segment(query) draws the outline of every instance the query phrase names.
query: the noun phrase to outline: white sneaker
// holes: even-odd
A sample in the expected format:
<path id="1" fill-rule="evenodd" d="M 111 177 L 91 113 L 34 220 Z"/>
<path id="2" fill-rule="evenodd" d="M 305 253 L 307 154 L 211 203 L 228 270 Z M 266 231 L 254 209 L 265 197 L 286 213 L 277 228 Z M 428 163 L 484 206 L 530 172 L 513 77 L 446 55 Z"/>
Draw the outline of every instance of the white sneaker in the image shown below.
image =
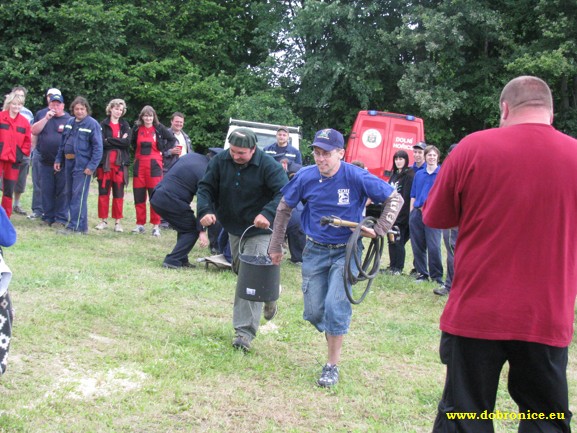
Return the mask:
<path id="1" fill-rule="evenodd" d="M 117 232 L 123 232 L 123 229 L 120 223 L 116 223 L 115 226 L 114 231 Z"/>
<path id="2" fill-rule="evenodd" d="M 160 229 L 158 228 L 153 228 L 152 231 L 152 236 L 156 237 L 160 237 L 161 235 Z"/>
<path id="3" fill-rule="evenodd" d="M 138 234 L 142 234 L 145 233 L 145 229 L 144 226 L 141 225 L 137 225 L 132 231 L 132 233 Z"/>
<path id="4" fill-rule="evenodd" d="M 94 227 L 96 228 L 94 229 L 99 230 L 103 230 L 107 228 L 107 221 L 103 220 L 100 223 Z"/>

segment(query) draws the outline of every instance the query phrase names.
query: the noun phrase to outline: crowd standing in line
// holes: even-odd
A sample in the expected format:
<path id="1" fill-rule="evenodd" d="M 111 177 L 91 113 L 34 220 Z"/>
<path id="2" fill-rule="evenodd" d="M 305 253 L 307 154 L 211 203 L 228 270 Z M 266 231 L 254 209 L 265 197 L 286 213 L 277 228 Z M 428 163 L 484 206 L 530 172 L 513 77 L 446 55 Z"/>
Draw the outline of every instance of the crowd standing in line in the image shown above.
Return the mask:
<path id="1" fill-rule="evenodd" d="M 282 198 L 276 211 L 273 235 L 269 250 L 273 263 L 279 265 L 283 257 L 282 246 L 292 210 L 301 202 L 306 203 L 302 211 L 301 222 L 308 239 L 303 253 L 302 276 L 302 288 L 304 299 L 304 309 L 303 318 L 311 323 L 320 332 L 324 333 L 327 344 L 327 360 L 317 382 L 320 387 L 332 387 L 339 382 L 339 365 L 344 335 L 348 332 L 352 315 L 352 306 L 345 294 L 343 276 L 345 261 L 346 244 L 351 234 L 350 229 L 344 227 L 322 226 L 320 222 L 322 216 L 335 215 L 344 220 L 361 222 L 367 199 L 384 204 L 380 218 L 374 228 L 364 230 L 367 237 L 383 236 L 389 230 L 402 206 L 403 199 L 390 185 L 363 169 L 341 161 L 344 156 L 344 139 L 341 133 L 333 129 L 323 129 L 316 133 L 312 144 L 315 165 L 302 168 L 282 190 Z"/>
<path id="2" fill-rule="evenodd" d="M 551 90 L 543 80 L 530 76 L 519 76 L 505 85 L 499 99 L 500 127 L 477 132 L 463 138 L 444 163 L 423 210 L 423 220 L 428 226 L 440 229 L 459 227 L 455 258 L 455 272 L 451 291 L 440 320 L 441 337 L 440 358 L 446 366 L 446 379 L 433 432 L 489 433 L 494 431 L 492 419 L 460 419 L 449 415 L 459 413 L 494 414 L 497 392 L 503 366 L 508 363 L 507 387 L 521 414 L 538 414 L 546 417 L 520 419 L 519 432 L 570 432 L 571 412 L 569 408 L 567 370 L 569 346 L 573 337 L 577 288 L 577 258 L 574 241 L 577 237 L 577 225 L 572 222 L 577 212 L 577 182 L 571 181 L 577 171 L 577 140 L 556 130 L 552 125 L 554 115 Z M 547 175 L 547 181 L 530 173 L 537 167 Z M 507 169 L 495 162 L 495 155 L 508 163 Z M 544 223 L 547 229 L 546 247 L 543 238 Z"/>

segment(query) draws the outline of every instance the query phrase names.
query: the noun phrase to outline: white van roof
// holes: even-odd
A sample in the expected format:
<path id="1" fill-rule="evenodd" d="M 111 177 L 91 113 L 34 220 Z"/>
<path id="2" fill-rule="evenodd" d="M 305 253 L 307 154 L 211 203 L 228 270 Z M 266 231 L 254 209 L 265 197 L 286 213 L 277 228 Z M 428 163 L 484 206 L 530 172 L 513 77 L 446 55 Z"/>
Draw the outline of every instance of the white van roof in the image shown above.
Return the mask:
<path id="1" fill-rule="evenodd" d="M 261 149 L 268 146 L 268 145 L 276 143 L 276 134 L 279 128 L 283 127 L 288 129 L 289 133 L 289 144 L 298 149 L 299 149 L 301 135 L 301 131 L 300 127 L 295 127 L 276 124 L 272 124 L 229 118 L 229 126 L 225 140 L 224 149 L 228 149 L 229 145 L 227 138 L 235 129 L 242 127 L 251 129 L 257 137 L 257 144 Z"/>

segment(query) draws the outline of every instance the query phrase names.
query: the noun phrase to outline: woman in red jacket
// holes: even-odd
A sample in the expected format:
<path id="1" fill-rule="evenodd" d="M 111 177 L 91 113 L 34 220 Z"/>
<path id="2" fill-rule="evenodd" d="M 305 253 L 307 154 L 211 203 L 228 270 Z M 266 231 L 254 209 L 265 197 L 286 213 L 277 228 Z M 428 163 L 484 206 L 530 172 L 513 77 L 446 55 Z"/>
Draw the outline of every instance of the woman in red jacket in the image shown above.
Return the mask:
<path id="1" fill-rule="evenodd" d="M 19 113 L 24 103 L 24 98 L 16 93 L 10 93 L 5 99 L 2 112 L 0 112 L 0 174 L 3 184 L 3 194 L 1 204 L 9 218 L 12 213 L 13 192 L 19 173 L 19 166 L 24 156 L 29 156 L 31 148 L 31 134 L 29 121 Z"/>
<path id="2" fill-rule="evenodd" d="M 159 122 L 156 112 L 151 106 L 144 106 L 133 129 L 131 141 L 135 152 L 135 160 L 133 170 L 133 191 L 136 210 L 136 226 L 131 232 L 141 234 L 145 232 L 144 225 L 146 221 L 146 210 L 147 192 L 149 198 L 155 186 L 162 180 L 163 170 L 163 152 L 175 146 L 176 138 L 171 131 Z M 150 222 L 153 226 L 152 236 L 160 237 L 160 216 L 150 207 Z"/>

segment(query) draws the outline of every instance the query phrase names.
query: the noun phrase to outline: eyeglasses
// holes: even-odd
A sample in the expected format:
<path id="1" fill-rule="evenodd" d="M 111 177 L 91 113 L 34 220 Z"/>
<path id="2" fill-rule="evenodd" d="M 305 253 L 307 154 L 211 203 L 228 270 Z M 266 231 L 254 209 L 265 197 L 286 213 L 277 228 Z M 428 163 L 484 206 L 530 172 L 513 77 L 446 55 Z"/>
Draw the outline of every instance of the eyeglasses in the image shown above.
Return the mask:
<path id="1" fill-rule="evenodd" d="M 329 152 L 323 152 L 313 151 L 313 157 L 316 159 L 328 159 L 334 155 L 334 153 L 333 151 Z"/>

